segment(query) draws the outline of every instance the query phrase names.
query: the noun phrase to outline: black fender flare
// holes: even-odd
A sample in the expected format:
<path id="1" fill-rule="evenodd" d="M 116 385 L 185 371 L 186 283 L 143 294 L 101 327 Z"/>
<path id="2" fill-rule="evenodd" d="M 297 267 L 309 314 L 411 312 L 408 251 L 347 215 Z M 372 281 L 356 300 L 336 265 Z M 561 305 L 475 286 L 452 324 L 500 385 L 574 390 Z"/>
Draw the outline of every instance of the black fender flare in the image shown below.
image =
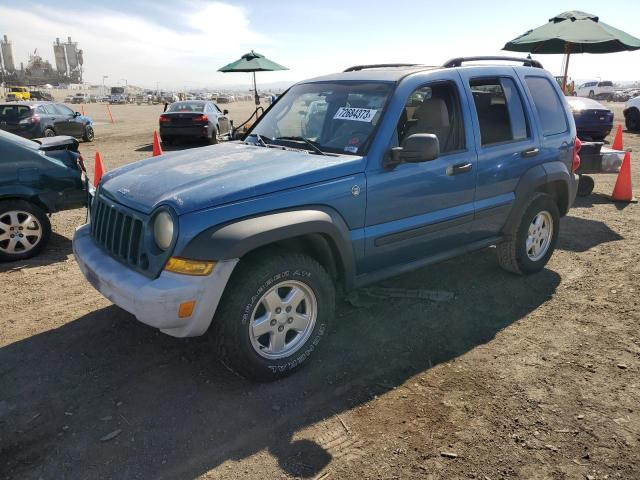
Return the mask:
<path id="1" fill-rule="evenodd" d="M 522 176 L 515 189 L 515 200 L 502 230 L 506 235 L 513 231 L 517 226 L 521 216 L 529 201 L 536 191 L 546 191 L 546 187 L 554 182 L 562 182 L 566 185 L 570 207 L 577 189 L 577 183 L 578 182 L 571 182 L 571 176 L 565 163 L 558 161 L 554 161 L 535 166 L 530 169 Z M 576 185 L 572 187 L 573 183 Z"/>
<path id="2" fill-rule="evenodd" d="M 335 210 L 321 206 L 310 206 L 300 209 L 271 212 L 208 228 L 197 235 L 182 249 L 178 256 L 204 260 L 224 260 L 240 258 L 252 251 L 271 244 L 305 236 L 321 237 L 327 240 L 334 256 L 347 290 L 351 289 L 355 276 L 355 260 L 348 227 L 342 217 Z"/>

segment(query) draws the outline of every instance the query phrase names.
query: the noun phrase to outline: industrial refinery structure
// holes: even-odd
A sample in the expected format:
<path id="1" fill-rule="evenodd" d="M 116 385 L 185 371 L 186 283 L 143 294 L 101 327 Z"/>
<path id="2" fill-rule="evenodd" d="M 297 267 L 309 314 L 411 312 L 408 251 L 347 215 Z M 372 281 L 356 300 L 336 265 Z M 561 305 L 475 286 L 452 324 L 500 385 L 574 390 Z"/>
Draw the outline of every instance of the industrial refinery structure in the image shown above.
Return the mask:
<path id="1" fill-rule="evenodd" d="M 48 84 L 53 85 L 60 85 L 76 83 L 82 83 L 83 65 L 83 52 L 77 45 L 69 36 L 67 42 L 63 43 L 57 38 L 53 45 L 55 67 L 47 60 L 38 55 L 37 49 L 30 55 L 26 66 L 21 61 L 18 69 L 14 57 L 11 41 L 4 35 L 0 42 L 0 83 L 7 85 L 20 85 L 35 86 Z"/>

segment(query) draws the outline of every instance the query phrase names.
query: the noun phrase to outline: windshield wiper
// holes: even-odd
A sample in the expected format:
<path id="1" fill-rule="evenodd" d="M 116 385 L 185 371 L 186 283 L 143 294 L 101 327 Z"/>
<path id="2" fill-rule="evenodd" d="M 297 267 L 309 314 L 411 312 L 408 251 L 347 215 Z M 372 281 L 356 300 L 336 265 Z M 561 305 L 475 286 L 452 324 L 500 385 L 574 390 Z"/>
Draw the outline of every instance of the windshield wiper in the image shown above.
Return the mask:
<path id="1" fill-rule="evenodd" d="M 255 136 L 261 146 L 266 147 L 268 146 L 264 139 L 262 135 L 256 133 L 252 133 L 248 136 Z"/>
<path id="2" fill-rule="evenodd" d="M 274 139 L 277 140 L 287 140 L 291 141 L 302 142 L 309 146 L 314 152 L 323 155 L 328 155 L 318 147 L 316 143 L 304 137 L 300 136 L 281 136 Z"/>

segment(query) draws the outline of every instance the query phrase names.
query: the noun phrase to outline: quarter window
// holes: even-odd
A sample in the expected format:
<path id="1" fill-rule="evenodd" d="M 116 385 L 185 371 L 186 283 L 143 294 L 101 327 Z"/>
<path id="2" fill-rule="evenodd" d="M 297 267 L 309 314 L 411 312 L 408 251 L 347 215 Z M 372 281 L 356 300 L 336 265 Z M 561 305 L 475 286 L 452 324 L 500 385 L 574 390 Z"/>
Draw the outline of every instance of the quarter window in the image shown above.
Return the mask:
<path id="1" fill-rule="evenodd" d="M 481 133 L 481 142 L 483 146 L 494 144 L 523 140 L 529 138 L 529 128 L 520 95 L 513 79 L 506 78 L 490 78 L 474 79 L 470 83 Z"/>
<path id="2" fill-rule="evenodd" d="M 547 136 L 562 133 L 567 131 L 567 124 L 565 110 L 555 90 L 549 80 L 543 77 L 527 76 L 526 82 L 533 99 L 543 131 L 543 135 Z"/>

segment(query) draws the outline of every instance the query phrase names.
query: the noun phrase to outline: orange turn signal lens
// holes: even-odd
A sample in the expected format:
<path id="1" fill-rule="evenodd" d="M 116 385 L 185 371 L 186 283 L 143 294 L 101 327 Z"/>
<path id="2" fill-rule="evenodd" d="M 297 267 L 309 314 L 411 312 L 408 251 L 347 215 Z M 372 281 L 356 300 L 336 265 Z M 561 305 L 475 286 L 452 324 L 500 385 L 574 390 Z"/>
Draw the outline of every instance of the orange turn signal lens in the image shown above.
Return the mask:
<path id="1" fill-rule="evenodd" d="M 207 261 L 200 261 L 184 259 L 182 258 L 170 257 L 165 266 L 165 270 L 175 273 L 198 276 L 205 276 L 210 274 L 215 266 L 217 262 Z"/>
<path id="2" fill-rule="evenodd" d="M 196 303 L 195 299 L 190 301 L 181 303 L 179 306 L 178 312 L 178 316 L 179 318 L 183 318 L 190 317 L 192 314 L 194 310 Z"/>

